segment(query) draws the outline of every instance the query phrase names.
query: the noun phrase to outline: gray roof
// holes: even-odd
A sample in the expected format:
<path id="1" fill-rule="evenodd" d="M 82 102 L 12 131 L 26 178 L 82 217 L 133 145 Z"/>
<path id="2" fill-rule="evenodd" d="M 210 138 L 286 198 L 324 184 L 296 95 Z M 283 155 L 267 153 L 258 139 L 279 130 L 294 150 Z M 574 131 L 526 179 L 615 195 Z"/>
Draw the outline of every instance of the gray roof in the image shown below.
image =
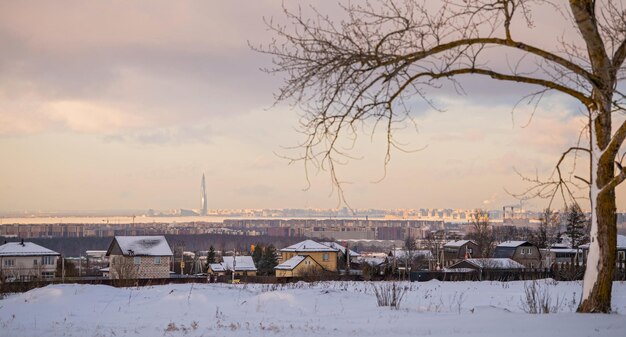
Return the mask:
<path id="1" fill-rule="evenodd" d="M 0 256 L 35 256 L 56 255 L 60 255 L 59 253 L 31 242 L 10 242 L 0 246 Z"/>

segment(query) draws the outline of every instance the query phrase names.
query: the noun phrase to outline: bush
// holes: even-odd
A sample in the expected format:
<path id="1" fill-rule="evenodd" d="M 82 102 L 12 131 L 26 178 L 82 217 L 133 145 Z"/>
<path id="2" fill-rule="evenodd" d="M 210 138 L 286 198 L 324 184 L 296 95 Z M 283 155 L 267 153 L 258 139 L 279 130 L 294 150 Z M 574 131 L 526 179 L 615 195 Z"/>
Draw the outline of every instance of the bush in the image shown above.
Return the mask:
<path id="1" fill-rule="evenodd" d="M 382 307 L 387 306 L 391 307 L 393 309 L 399 309 L 402 301 L 407 291 L 407 287 L 399 286 L 395 282 L 391 283 L 382 283 L 379 285 L 374 285 L 373 289 L 377 300 L 377 305 Z"/>
<path id="2" fill-rule="evenodd" d="M 538 314 L 557 313 L 561 307 L 562 301 L 557 297 L 554 303 L 547 284 L 543 286 L 539 284 L 538 280 L 534 280 L 530 283 L 524 282 L 525 297 L 521 298 L 521 307 L 524 312 L 532 314 Z"/>

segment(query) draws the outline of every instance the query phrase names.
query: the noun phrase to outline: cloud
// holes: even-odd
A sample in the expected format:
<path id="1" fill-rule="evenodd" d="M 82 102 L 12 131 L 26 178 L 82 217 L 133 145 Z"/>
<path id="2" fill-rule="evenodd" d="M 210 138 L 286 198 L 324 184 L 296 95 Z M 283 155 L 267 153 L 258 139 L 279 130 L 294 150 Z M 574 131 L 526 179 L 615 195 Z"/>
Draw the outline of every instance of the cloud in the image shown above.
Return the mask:
<path id="1" fill-rule="evenodd" d="M 144 128 L 182 126 L 196 122 L 207 124 L 212 117 L 235 116 L 272 103 L 272 91 L 279 86 L 277 80 L 257 70 L 267 60 L 249 49 L 246 40 L 260 41 L 265 32 L 261 15 L 273 12 L 281 4 L 267 1 L 225 3 L 218 6 L 204 1 L 192 4 L 155 1 L 144 3 L 115 2 L 106 4 L 75 2 L 70 12 L 65 6 L 48 3 L 26 3 L 0 3 L 0 44 L 4 46 L 0 52 L 0 98 L 3 93 L 12 101 L 10 108 L 4 100 L 0 104 L 0 135 L 34 134 L 54 130 L 100 134 L 105 130 L 116 131 L 135 128 L 137 123 L 143 123 Z M 157 142 L 167 136 L 164 132 L 157 130 L 136 137 Z M 106 109 L 111 116 L 103 117 Z"/>

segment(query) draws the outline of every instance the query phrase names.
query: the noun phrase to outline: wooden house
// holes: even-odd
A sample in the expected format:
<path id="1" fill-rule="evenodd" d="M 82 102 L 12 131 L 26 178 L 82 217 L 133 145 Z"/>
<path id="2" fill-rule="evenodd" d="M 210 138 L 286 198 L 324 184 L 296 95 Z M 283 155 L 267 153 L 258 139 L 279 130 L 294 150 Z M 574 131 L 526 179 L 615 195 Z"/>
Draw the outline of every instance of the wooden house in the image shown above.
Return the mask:
<path id="1" fill-rule="evenodd" d="M 527 268 L 542 268 L 542 261 L 539 249 L 535 246 L 527 241 L 505 241 L 496 246 L 493 257 L 496 258 L 509 258 L 523 265 Z"/>

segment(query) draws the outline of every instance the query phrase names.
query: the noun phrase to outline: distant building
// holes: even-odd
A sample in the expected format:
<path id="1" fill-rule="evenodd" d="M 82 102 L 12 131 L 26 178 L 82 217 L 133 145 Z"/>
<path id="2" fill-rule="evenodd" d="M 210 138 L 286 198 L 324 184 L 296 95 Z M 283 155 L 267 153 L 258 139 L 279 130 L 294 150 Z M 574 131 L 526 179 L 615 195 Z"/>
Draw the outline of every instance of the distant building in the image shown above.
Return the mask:
<path id="1" fill-rule="evenodd" d="M 207 205 L 206 189 L 205 180 L 205 176 L 203 173 L 201 183 L 201 206 L 200 215 L 205 216 L 206 216 L 208 212 Z"/>
<path id="2" fill-rule="evenodd" d="M 54 251 L 31 242 L 22 242 L 12 242 L 6 243 L 0 246 L 0 277 L 4 281 L 30 281 L 36 279 L 53 279 L 56 275 L 57 260 L 60 254 Z"/>
<path id="3" fill-rule="evenodd" d="M 164 236 L 115 236 L 108 249 L 106 255 L 109 259 L 110 263 L 108 272 L 111 279 L 138 279 L 161 278 L 169 278 L 170 270 L 170 264 L 173 254 L 168 243 Z"/>

